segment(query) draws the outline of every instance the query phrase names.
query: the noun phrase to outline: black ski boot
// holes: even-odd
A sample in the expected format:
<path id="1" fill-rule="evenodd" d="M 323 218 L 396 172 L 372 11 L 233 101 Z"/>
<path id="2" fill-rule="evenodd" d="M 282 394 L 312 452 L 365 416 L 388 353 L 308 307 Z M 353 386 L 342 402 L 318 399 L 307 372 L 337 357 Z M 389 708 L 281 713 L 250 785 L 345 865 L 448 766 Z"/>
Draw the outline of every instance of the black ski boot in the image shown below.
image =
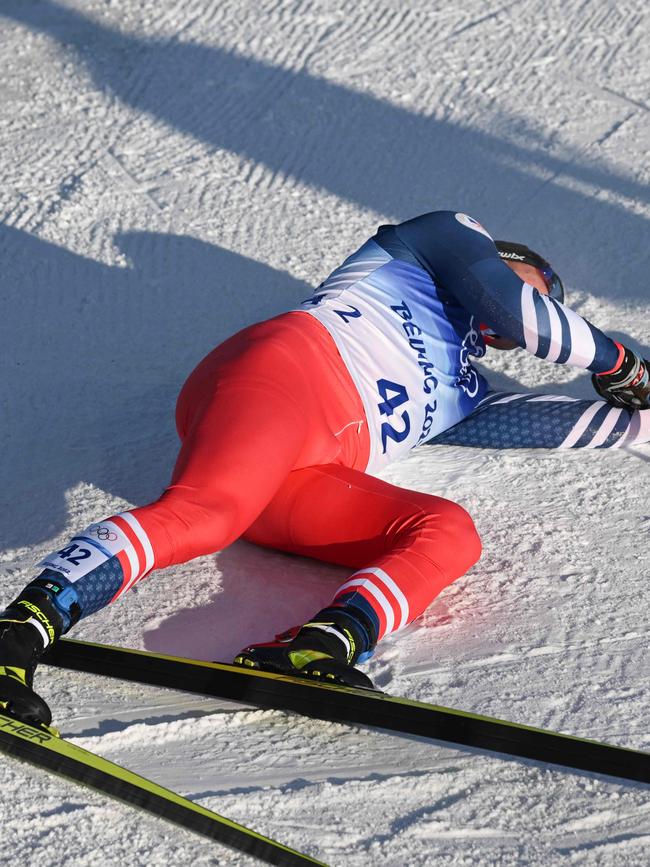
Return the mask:
<path id="1" fill-rule="evenodd" d="M 49 726 L 51 722 L 51 712 L 47 704 L 33 689 L 33 678 L 35 669 L 44 651 L 61 635 L 64 620 L 49 595 L 37 588 L 27 587 L 0 615 L 0 708 L 27 723 Z"/>
<path id="2" fill-rule="evenodd" d="M 248 646 L 235 657 L 234 663 L 245 667 L 293 676 L 307 677 L 325 682 L 357 688 L 374 689 L 374 685 L 368 676 L 353 666 L 363 653 L 367 658 L 370 649 L 367 631 L 356 618 L 339 609 L 324 609 L 314 620 L 276 636 L 276 641 Z"/>

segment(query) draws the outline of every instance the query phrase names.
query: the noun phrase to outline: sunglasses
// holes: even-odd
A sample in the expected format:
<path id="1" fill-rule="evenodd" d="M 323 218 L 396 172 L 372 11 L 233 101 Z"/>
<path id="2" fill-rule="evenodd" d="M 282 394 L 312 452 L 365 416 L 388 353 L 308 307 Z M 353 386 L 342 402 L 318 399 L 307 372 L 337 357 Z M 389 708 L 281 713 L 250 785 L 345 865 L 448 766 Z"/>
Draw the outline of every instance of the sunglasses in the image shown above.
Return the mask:
<path id="1" fill-rule="evenodd" d="M 561 280 L 554 270 L 549 266 L 544 268 L 539 269 L 542 273 L 548 289 L 549 297 L 563 304 L 565 296 L 564 288 Z"/>

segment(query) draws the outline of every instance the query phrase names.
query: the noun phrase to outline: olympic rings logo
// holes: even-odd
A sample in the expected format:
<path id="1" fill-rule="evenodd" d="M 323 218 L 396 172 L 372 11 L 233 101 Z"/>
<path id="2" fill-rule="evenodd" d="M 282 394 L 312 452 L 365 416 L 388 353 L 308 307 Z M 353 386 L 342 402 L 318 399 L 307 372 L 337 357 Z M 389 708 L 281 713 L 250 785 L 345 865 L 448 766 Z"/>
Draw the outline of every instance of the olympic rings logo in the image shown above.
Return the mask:
<path id="1" fill-rule="evenodd" d="M 118 536 L 107 527 L 99 525 L 97 525 L 91 528 L 91 534 L 96 535 L 99 540 L 104 542 L 108 541 L 113 542 L 118 540 Z"/>

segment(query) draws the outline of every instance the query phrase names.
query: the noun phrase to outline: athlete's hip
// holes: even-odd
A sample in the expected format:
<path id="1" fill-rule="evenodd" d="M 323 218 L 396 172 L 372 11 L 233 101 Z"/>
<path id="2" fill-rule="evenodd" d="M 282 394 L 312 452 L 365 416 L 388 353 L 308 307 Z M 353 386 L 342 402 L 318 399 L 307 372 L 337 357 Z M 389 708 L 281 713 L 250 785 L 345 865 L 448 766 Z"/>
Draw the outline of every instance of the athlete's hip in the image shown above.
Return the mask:
<path id="1" fill-rule="evenodd" d="M 238 400 L 255 400 L 259 405 L 259 426 L 262 430 L 267 412 L 287 412 L 288 424 L 298 411 L 308 422 L 308 434 L 295 468 L 317 464 L 334 463 L 362 470 L 368 465 L 369 439 L 363 403 L 333 339 L 323 325 L 307 313 L 292 311 L 245 328 L 218 346 L 202 360 L 188 378 L 179 395 L 176 411 L 177 429 L 182 440 L 204 407 L 217 401 L 223 402 L 223 424 L 228 424 L 229 412 L 236 414 Z"/>

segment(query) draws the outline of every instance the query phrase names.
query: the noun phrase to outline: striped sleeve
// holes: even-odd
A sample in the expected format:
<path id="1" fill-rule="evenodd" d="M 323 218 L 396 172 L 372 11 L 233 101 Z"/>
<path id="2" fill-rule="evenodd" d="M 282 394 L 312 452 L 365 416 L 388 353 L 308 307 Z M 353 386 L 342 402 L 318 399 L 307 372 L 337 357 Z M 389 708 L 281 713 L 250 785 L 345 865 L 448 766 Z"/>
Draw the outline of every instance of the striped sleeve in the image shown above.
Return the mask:
<path id="1" fill-rule="evenodd" d="M 499 335 L 509 339 L 540 359 L 587 369 L 595 373 L 602 373 L 615 367 L 618 360 L 617 344 L 596 327 L 566 306 L 542 294 L 531 285 L 524 282 L 500 259 L 494 241 L 479 223 L 466 215 L 447 211 L 427 213 L 393 228 L 397 238 L 409 248 L 423 268 L 469 312 Z"/>
<path id="2" fill-rule="evenodd" d="M 524 348 L 530 353 L 538 357 L 549 361 L 587 369 L 598 368 L 598 373 L 607 370 L 612 358 L 611 347 L 613 341 L 572 310 L 559 302 L 542 294 L 530 284 L 523 283 L 521 290 L 521 313 Z"/>
<path id="3" fill-rule="evenodd" d="M 551 362 L 568 365 L 600 373 L 610 370 L 617 364 L 619 351 L 616 343 L 588 321 L 560 302 L 541 293 L 533 286 L 523 281 L 501 261 L 490 258 L 474 264 L 471 268 L 481 287 L 469 297 L 465 286 L 461 291 L 463 304 L 472 305 L 477 316 L 499 335 L 510 338 L 532 355 Z"/>
<path id="4" fill-rule="evenodd" d="M 586 401 L 558 395 L 490 393 L 470 416 L 448 430 L 429 440 L 428 444 L 444 444 L 496 448 L 613 448 L 650 442 L 650 410 L 629 410 L 613 406 L 602 401 Z"/>

